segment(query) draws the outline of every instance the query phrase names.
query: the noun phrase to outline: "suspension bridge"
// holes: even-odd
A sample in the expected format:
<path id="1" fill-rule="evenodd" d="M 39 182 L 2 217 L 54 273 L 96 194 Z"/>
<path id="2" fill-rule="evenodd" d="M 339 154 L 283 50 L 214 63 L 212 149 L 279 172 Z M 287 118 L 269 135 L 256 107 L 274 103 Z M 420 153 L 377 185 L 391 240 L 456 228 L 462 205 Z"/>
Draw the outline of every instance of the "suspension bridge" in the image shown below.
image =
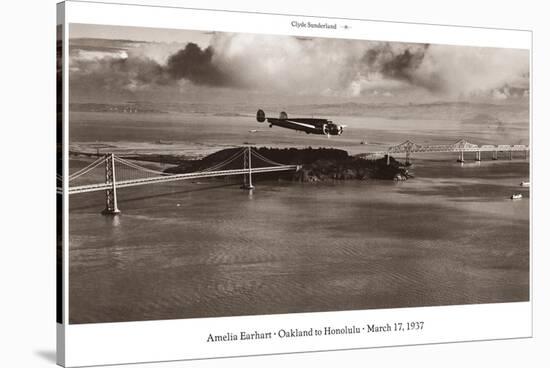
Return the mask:
<path id="1" fill-rule="evenodd" d="M 243 189 L 254 189 L 252 181 L 252 174 L 286 171 L 296 171 L 300 170 L 300 165 L 285 165 L 266 158 L 250 147 L 244 147 L 226 159 L 212 166 L 197 172 L 184 173 L 178 174 L 164 172 L 145 167 L 111 153 L 104 155 L 85 167 L 71 174 L 68 179 L 69 183 L 67 194 L 72 195 L 100 191 L 104 191 L 106 206 L 102 214 L 112 215 L 120 213 L 117 202 L 117 189 L 143 185 L 204 178 L 243 175 Z M 58 184 L 57 189 L 58 193 L 63 193 L 62 188 L 63 178 L 57 175 Z M 227 168 L 236 166 L 240 161 L 243 168 Z M 269 165 L 253 167 L 253 161 L 262 165 Z M 98 182 L 99 178 L 105 179 Z"/>
<path id="2" fill-rule="evenodd" d="M 474 153 L 474 159 L 479 162 L 482 161 L 482 152 L 491 152 L 491 160 L 497 160 L 503 156 L 512 161 L 514 152 L 523 152 L 523 159 L 527 159 L 530 149 L 528 145 L 477 145 L 469 142 L 463 139 L 461 139 L 453 144 L 441 145 L 424 145 L 418 144 L 409 140 L 395 146 L 390 147 L 385 151 L 368 152 L 358 155 L 358 157 L 369 159 L 367 158 L 386 156 L 388 166 L 390 163 L 390 154 L 404 154 L 407 166 L 412 163 L 412 154 L 433 153 L 458 153 L 457 162 L 465 162 L 465 153 Z"/>

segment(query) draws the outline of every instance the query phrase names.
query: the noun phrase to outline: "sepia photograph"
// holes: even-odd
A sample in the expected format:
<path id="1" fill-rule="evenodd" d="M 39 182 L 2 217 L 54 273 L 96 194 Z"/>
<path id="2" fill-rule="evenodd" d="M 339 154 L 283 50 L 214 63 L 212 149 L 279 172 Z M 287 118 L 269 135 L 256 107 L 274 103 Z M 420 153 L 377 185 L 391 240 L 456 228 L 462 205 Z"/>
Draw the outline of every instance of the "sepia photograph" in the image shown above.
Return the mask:
<path id="1" fill-rule="evenodd" d="M 526 49 L 189 30 L 70 23 L 68 27 L 68 164 L 68 272 L 69 324 L 77 324 L 480 304 L 530 301 L 530 50 Z M 62 123 L 58 105 L 58 126 Z"/>

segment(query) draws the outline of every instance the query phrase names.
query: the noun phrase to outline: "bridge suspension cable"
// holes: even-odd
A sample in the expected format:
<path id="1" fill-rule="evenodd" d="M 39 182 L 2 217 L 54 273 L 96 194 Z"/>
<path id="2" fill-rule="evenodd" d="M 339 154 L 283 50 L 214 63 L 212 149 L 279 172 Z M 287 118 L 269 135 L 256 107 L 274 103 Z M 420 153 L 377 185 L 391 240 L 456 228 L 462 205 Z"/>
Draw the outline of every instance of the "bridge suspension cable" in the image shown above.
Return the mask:
<path id="1" fill-rule="evenodd" d="M 201 171 L 178 173 L 168 173 L 142 166 L 123 158 L 118 157 L 111 153 L 99 158 L 70 176 L 71 180 L 77 179 L 99 167 L 104 170 L 90 174 L 90 177 L 86 177 L 81 185 L 72 184 L 68 189 L 68 194 L 73 194 L 100 191 L 106 191 L 106 207 L 103 214 L 120 214 L 117 204 L 116 193 L 117 189 L 141 185 L 211 177 L 244 175 L 245 179 L 244 189 L 253 189 L 252 180 L 252 174 L 286 171 L 295 171 L 299 169 L 300 165 L 285 165 L 266 158 L 248 146 L 237 150 L 231 156 L 216 164 Z M 243 158 L 244 164 L 235 168 L 235 164 L 227 166 L 239 158 Z M 251 160 L 252 156 L 262 162 L 259 167 L 253 167 Z M 57 193 L 63 193 L 62 186 L 58 186 Z M 58 179 L 62 178 L 58 174 Z"/>
<path id="2" fill-rule="evenodd" d="M 251 151 L 252 155 L 257 158 L 269 164 L 271 164 L 277 166 L 283 166 L 284 164 L 279 163 L 269 159 L 263 156 L 256 151 L 252 150 Z"/>
<path id="3" fill-rule="evenodd" d="M 158 175 L 166 176 L 173 175 L 173 174 L 155 170 L 144 167 L 131 162 L 121 158 L 117 156 L 114 156 L 114 160 L 119 163 L 140 171 Z"/>
<path id="4" fill-rule="evenodd" d="M 83 175 L 84 175 L 92 170 L 104 162 L 105 158 L 106 157 L 101 157 L 96 160 L 87 166 L 70 175 L 69 177 L 69 181 L 72 181 Z"/>
<path id="5" fill-rule="evenodd" d="M 119 180 L 130 179 L 135 179 L 139 178 L 138 171 L 149 175 L 146 176 L 151 178 L 151 175 L 166 176 L 177 175 L 173 173 L 169 173 L 145 167 L 118 156 L 114 156 L 114 162 L 121 166 L 117 169 Z M 226 159 L 212 166 L 199 171 L 200 172 L 210 172 L 219 170 L 243 156 L 249 148 L 245 147 L 236 151 L 235 153 Z M 69 176 L 69 181 L 72 181 L 89 173 L 101 165 L 105 163 L 106 156 L 102 156 L 97 159 L 85 167 L 77 171 Z M 256 151 L 250 148 L 251 155 L 264 163 L 276 166 L 283 166 L 283 164 L 274 161 L 263 156 Z M 58 176 L 58 180 L 62 180 L 61 176 Z"/>
<path id="6" fill-rule="evenodd" d="M 199 171 L 201 172 L 205 172 L 214 171 L 228 164 L 236 159 L 241 156 L 244 152 L 246 148 L 242 148 L 244 149 L 239 150 L 234 154 L 227 159 L 211 167 L 201 170 Z"/>

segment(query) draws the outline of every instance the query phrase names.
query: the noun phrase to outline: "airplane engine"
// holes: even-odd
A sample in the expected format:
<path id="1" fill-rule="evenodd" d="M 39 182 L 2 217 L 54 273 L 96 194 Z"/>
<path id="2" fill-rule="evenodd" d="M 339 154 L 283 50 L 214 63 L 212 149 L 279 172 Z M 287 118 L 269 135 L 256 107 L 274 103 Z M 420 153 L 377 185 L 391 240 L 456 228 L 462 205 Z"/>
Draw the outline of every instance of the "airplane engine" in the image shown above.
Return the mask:
<path id="1" fill-rule="evenodd" d="M 264 122 L 265 120 L 265 114 L 263 110 L 259 109 L 257 112 L 256 117 L 257 122 Z"/>
<path id="2" fill-rule="evenodd" d="M 337 125 L 332 123 L 328 123 L 330 124 L 326 125 L 326 130 L 328 134 L 333 135 L 339 135 L 341 134 L 340 127 Z"/>
<path id="3" fill-rule="evenodd" d="M 288 116 L 286 112 L 282 111 L 280 114 L 279 119 L 284 120 L 288 119 Z"/>

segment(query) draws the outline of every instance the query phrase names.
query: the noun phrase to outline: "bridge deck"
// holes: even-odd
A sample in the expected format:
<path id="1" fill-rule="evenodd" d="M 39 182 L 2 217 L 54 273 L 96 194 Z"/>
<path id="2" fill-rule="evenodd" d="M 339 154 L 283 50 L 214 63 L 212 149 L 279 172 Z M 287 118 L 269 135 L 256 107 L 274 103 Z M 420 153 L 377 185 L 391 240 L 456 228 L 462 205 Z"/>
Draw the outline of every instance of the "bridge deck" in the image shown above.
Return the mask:
<path id="1" fill-rule="evenodd" d="M 359 156 L 379 155 L 394 154 L 429 153 L 449 153 L 472 152 L 518 152 L 529 151 L 530 147 L 526 145 L 484 145 L 480 146 L 470 145 L 466 146 L 448 145 L 438 145 L 422 146 L 414 144 L 409 145 L 402 145 L 391 147 L 387 150 L 383 151 L 377 151 L 365 152 Z"/>
<path id="2" fill-rule="evenodd" d="M 231 170 L 209 171 L 188 173 L 137 179 L 118 181 L 116 181 L 116 188 L 120 188 L 136 186 L 157 183 L 203 178 L 222 176 L 227 176 L 270 172 L 287 171 L 297 171 L 301 167 L 298 165 L 283 165 L 279 166 L 263 167 L 248 169 L 237 169 Z M 72 187 L 68 188 L 68 194 L 74 194 L 101 191 L 111 189 L 113 185 L 110 183 L 100 183 L 96 184 L 92 184 Z"/>

